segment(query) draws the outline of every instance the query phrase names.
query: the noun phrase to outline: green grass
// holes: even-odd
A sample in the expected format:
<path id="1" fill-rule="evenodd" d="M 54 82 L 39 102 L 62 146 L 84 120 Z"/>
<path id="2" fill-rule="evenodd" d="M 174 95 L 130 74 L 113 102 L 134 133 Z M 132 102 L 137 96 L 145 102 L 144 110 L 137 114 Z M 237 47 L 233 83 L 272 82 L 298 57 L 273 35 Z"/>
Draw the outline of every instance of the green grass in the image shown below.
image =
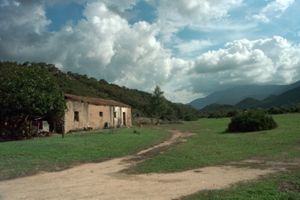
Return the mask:
<path id="1" fill-rule="evenodd" d="M 195 122 L 189 122 L 179 125 L 165 126 L 166 129 L 170 128 L 194 132 L 195 134 L 188 142 L 177 146 L 164 153 L 143 162 L 139 164 L 129 171 L 136 173 L 165 172 L 183 171 L 189 169 L 212 165 L 222 164 L 231 161 L 235 161 L 252 158 L 258 158 L 274 160 L 285 160 L 300 157 L 300 114 L 287 114 L 274 116 L 275 121 L 278 123 L 278 128 L 268 131 L 254 132 L 250 133 L 228 134 L 224 132 L 229 122 L 229 119 L 201 119 Z"/>
<path id="2" fill-rule="evenodd" d="M 253 181 L 239 184 L 231 187 L 232 188 L 221 190 L 211 190 L 200 192 L 196 194 L 183 198 L 186 200 L 300 200 L 300 168 L 296 169 L 296 170 L 277 175 L 274 175 L 270 177 L 261 179 L 257 181 Z"/>
<path id="3" fill-rule="evenodd" d="M 156 129 L 138 129 L 139 134 L 133 133 L 133 129 L 119 129 L 112 131 L 103 131 L 103 133 L 96 132 L 69 134 L 71 135 L 66 135 L 64 139 L 57 135 L 47 138 L 39 138 L 23 141 L 6 142 L 0 143 L 0 180 L 33 174 L 42 171 L 52 171 L 59 170 L 81 163 L 92 162 L 96 162 L 115 157 L 131 154 L 148 146 L 158 143 L 167 137 L 166 132 Z"/>

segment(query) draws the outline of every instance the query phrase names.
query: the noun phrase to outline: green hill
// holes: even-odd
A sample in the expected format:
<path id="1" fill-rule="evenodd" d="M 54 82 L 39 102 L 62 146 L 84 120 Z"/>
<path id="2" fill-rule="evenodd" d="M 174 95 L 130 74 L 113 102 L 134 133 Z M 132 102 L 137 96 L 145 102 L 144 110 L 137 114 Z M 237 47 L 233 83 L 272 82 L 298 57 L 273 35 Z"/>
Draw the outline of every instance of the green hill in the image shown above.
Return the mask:
<path id="1" fill-rule="evenodd" d="M 200 116 L 203 117 L 215 118 L 224 117 L 226 116 L 229 117 L 236 113 L 236 112 L 240 109 L 232 105 L 220 104 L 211 104 L 207 106 L 206 106 L 200 110 Z"/>
<path id="2" fill-rule="evenodd" d="M 260 104 L 261 107 L 265 107 L 267 108 L 281 106 L 287 106 L 295 104 L 300 103 L 300 87 L 298 87 L 287 91 L 277 96 L 270 97 L 262 101 Z"/>
<path id="3" fill-rule="evenodd" d="M 236 107 L 245 109 L 248 108 L 254 108 L 258 106 L 258 105 L 262 102 L 256 99 L 252 98 L 248 97 L 250 98 L 247 98 L 241 101 L 235 105 Z"/>

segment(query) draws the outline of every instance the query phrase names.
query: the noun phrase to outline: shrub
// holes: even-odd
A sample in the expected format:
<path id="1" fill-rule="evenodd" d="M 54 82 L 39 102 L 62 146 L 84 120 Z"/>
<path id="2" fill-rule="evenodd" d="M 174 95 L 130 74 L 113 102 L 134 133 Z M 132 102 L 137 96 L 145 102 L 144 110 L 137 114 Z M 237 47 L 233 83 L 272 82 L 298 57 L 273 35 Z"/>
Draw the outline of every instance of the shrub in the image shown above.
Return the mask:
<path id="1" fill-rule="evenodd" d="M 273 118 L 262 111 L 251 111 L 247 112 L 239 113 L 231 118 L 231 122 L 228 126 L 227 132 L 248 132 L 257 131 L 268 130 L 273 129 L 277 127 L 277 125 Z"/>

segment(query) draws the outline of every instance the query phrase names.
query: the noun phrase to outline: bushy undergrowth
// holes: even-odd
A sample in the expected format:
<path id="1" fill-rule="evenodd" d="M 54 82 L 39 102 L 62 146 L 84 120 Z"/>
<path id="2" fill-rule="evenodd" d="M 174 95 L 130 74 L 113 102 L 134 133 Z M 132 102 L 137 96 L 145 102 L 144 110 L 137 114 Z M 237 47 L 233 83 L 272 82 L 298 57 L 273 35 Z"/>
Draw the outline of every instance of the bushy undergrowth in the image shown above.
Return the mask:
<path id="1" fill-rule="evenodd" d="M 231 118 L 231 121 L 228 126 L 227 132 L 251 132 L 256 131 L 269 130 L 273 129 L 277 127 L 277 124 L 272 117 L 273 116 L 268 115 L 264 112 L 260 111 L 251 111 L 247 112 L 242 112 L 236 115 Z"/>

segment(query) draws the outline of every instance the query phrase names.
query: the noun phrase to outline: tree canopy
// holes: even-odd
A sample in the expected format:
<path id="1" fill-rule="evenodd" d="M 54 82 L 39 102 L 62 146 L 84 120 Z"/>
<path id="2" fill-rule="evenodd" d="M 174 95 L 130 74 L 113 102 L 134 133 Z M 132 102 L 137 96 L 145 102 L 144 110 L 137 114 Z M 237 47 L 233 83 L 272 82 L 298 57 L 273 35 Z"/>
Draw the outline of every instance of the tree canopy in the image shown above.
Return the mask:
<path id="1" fill-rule="evenodd" d="M 0 81 L 0 107 L 1 105 L 0 114 L 1 122 L 10 125 L 11 132 L 15 132 L 12 134 L 20 134 L 25 130 L 17 130 L 21 127 L 26 126 L 25 124 L 30 120 L 39 117 L 47 119 L 58 117 L 64 113 L 65 105 L 63 94 L 53 77 L 47 70 L 37 65 L 30 65 L 26 63 L 21 67 L 14 63 L 1 63 L 0 74 L 1 72 Z M 27 135 L 25 137 L 30 135 L 25 131 Z"/>
<path id="2" fill-rule="evenodd" d="M 153 92 L 151 99 L 151 108 L 152 116 L 157 118 L 164 119 L 168 108 L 166 99 L 165 98 L 162 91 L 159 86 L 156 86 Z"/>

